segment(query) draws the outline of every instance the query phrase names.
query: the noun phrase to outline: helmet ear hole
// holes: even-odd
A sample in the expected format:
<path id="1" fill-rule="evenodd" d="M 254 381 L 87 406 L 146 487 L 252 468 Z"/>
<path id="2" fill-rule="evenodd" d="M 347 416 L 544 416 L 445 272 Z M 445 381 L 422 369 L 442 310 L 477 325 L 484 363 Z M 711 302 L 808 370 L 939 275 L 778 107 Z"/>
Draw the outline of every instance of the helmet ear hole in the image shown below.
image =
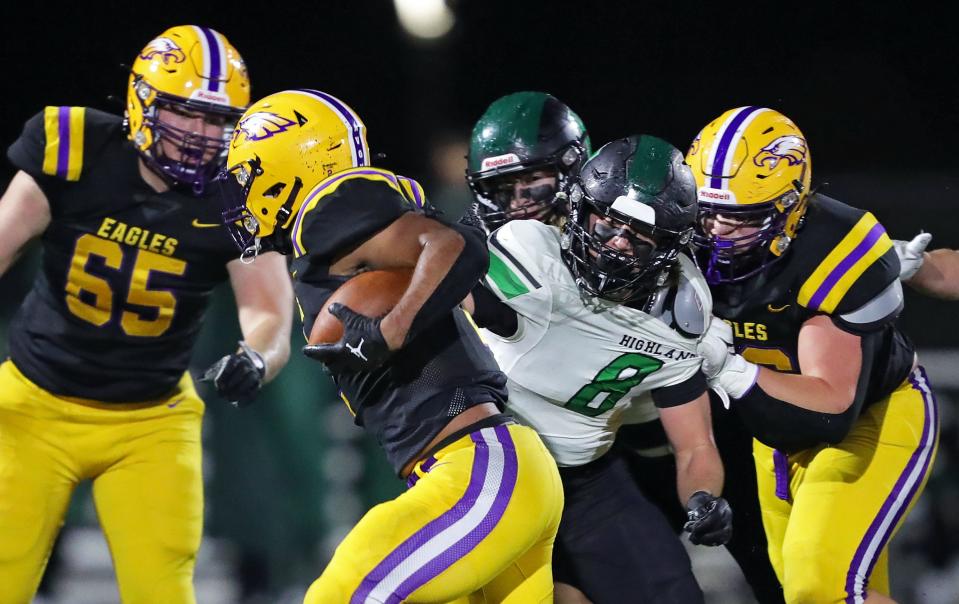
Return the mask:
<path id="1" fill-rule="evenodd" d="M 274 198 L 278 197 L 285 187 L 285 183 L 281 182 L 277 182 L 265 190 L 262 195 L 265 197 Z"/>

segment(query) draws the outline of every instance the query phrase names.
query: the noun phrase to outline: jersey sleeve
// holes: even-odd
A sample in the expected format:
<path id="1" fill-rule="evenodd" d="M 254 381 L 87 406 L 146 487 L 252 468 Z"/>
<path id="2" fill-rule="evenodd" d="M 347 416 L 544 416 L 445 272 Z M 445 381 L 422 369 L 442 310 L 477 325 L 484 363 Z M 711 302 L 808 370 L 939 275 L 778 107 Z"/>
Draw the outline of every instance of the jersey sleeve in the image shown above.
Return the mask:
<path id="1" fill-rule="evenodd" d="M 421 209 L 427 209 L 432 207 L 427 200 L 424 189 L 419 182 L 411 178 L 400 175 L 397 175 L 397 180 L 403 193 L 412 204 Z"/>
<path id="2" fill-rule="evenodd" d="M 39 181 L 49 178 L 67 181 L 78 181 L 83 169 L 86 127 L 85 126 L 87 109 L 83 107 L 68 107 L 48 106 L 41 112 L 32 117 L 26 122 L 21 135 L 8 149 L 8 157 L 15 167 L 26 172 Z"/>
<path id="3" fill-rule="evenodd" d="M 512 308 L 522 317 L 541 323 L 550 313 L 551 297 L 547 281 L 539 264 L 542 254 L 536 253 L 537 243 L 543 240 L 542 234 L 536 231 L 536 223 L 532 221 L 512 221 L 495 230 L 488 238 L 490 262 L 485 284 L 499 299 Z"/>
<path id="4" fill-rule="evenodd" d="M 329 260 L 338 252 L 358 245 L 402 216 L 415 208 L 404 194 L 396 176 L 390 172 L 373 168 L 358 168 L 348 170 L 327 179 L 321 183 L 308 194 L 294 223 L 291 235 L 295 257 L 307 255 L 318 260 Z"/>
<path id="5" fill-rule="evenodd" d="M 814 312 L 830 315 L 840 327 L 854 326 L 858 322 L 865 326 L 881 326 L 895 319 L 902 305 L 895 305 L 896 289 L 894 285 L 898 280 L 899 263 L 891 240 L 883 227 L 871 213 L 865 212 L 845 233 L 837 244 L 833 245 L 800 287 L 798 297 L 799 304 Z M 901 290 L 898 297 L 901 303 Z"/>

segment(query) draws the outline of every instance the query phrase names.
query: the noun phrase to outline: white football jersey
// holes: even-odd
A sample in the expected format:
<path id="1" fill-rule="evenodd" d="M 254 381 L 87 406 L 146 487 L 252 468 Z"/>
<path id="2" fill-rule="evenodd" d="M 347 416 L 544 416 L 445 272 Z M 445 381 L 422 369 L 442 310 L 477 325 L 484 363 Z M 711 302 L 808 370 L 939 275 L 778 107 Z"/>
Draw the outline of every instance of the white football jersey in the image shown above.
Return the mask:
<path id="1" fill-rule="evenodd" d="M 579 466 L 598 458 L 610 448 L 622 423 L 640 423 L 658 418 L 651 395 L 651 390 L 683 383 L 700 370 L 701 360 L 696 353 L 697 337 L 686 337 L 669 326 L 670 315 L 655 317 L 645 312 L 581 293 L 561 256 L 559 229 L 531 220 L 511 221 L 489 236 L 490 265 L 485 285 L 518 314 L 517 334 L 506 339 L 483 329 L 482 334 L 508 378 L 509 398 L 508 409 L 517 419 L 538 432 L 560 466 Z M 707 285 L 692 261 L 681 255 L 681 283 L 687 295 L 692 291 L 700 322 L 707 322 L 711 312 L 711 299 Z"/>

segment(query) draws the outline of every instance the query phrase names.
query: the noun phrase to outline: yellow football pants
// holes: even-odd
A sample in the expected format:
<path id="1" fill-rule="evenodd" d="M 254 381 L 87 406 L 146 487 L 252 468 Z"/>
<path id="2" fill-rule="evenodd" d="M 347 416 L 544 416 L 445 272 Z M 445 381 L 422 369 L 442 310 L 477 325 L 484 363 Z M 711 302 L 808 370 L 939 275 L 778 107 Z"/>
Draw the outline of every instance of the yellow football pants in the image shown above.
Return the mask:
<path id="1" fill-rule="evenodd" d="M 406 602 L 438 602 L 535 604 L 552 602 L 551 553 L 563 506 L 562 486 L 555 463 L 534 431 L 516 424 L 485 428 L 464 436 L 416 465 L 409 482 L 414 486 L 395 499 L 376 506 L 367 513 L 340 544 L 327 568 L 309 589 L 304 604 L 378 604 Z"/>
<path id="2" fill-rule="evenodd" d="M 787 456 L 754 440 L 754 448 L 760 501 L 771 561 L 784 589 L 787 604 L 862 603 L 868 588 L 888 595 L 888 544 L 923 489 L 935 457 L 939 431 L 939 419 L 936 403 L 922 368 L 917 368 L 892 395 L 866 409 L 843 441 L 837 445 L 824 445 Z"/>
<path id="3" fill-rule="evenodd" d="M 182 604 L 195 602 L 192 580 L 195 558 L 201 540 L 203 511 L 200 431 L 204 407 L 186 374 L 171 398 L 146 404 L 107 404 L 55 396 L 27 380 L 9 360 L 0 365 L 0 604 L 27 604 L 35 593 L 76 484 L 82 479 L 92 479 L 96 508 L 114 563 L 123 604 L 146 603 Z"/>

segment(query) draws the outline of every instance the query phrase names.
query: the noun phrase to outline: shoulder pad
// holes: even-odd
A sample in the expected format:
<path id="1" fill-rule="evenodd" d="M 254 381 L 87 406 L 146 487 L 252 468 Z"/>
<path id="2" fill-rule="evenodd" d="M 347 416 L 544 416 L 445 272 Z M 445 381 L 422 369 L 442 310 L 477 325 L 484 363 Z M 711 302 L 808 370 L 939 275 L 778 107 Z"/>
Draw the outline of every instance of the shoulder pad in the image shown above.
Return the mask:
<path id="1" fill-rule="evenodd" d="M 838 243 L 823 241 L 823 252 L 825 256 L 804 280 L 799 290 L 797 301 L 800 305 L 811 310 L 828 314 L 841 313 L 848 309 L 856 309 L 875 297 L 898 276 L 898 262 L 893 261 L 895 255 L 893 245 L 884 228 L 871 213 L 858 211 L 859 218 L 855 223 L 845 226 Z M 840 216 L 829 211 L 812 219 L 840 221 Z M 832 202 L 846 208 L 853 209 L 838 202 Z"/>
<path id="2" fill-rule="evenodd" d="M 654 309 L 650 314 L 657 316 L 672 327 L 687 336 L 698 337 L 704 333 L 712 312 L 712 298 L 707 285 L 700 272 L 691 259 L 682 254 L 678 257 L 679 274 L 671 296 L 664 296 L 658 304 L 654 302 Z"/>
<path id="3" fill-rule="evenodd" d="M 843 314 L 838 317 L 842 322 L 858 329 L 869 331 L 873 328 L 883 325 L 896 318 L 904 307 L 901 281 L 895 280 L 874 298 L 859 308 L 851 312 Z"/>
<path id="4" fill-rule="evenodd" d="M 291 231 L 291 240 L 295 256 L 302 256 L 308 252 L 312 255 L 323 257 L 359 243 L 397 219 L 400 215 L 413 209 L 412 205 L 403 193 L 395 175 L 388 171 L 365 167 L 347 170 L 336 174 L 319 183 L 307 196 L 298 212 Z"/>

